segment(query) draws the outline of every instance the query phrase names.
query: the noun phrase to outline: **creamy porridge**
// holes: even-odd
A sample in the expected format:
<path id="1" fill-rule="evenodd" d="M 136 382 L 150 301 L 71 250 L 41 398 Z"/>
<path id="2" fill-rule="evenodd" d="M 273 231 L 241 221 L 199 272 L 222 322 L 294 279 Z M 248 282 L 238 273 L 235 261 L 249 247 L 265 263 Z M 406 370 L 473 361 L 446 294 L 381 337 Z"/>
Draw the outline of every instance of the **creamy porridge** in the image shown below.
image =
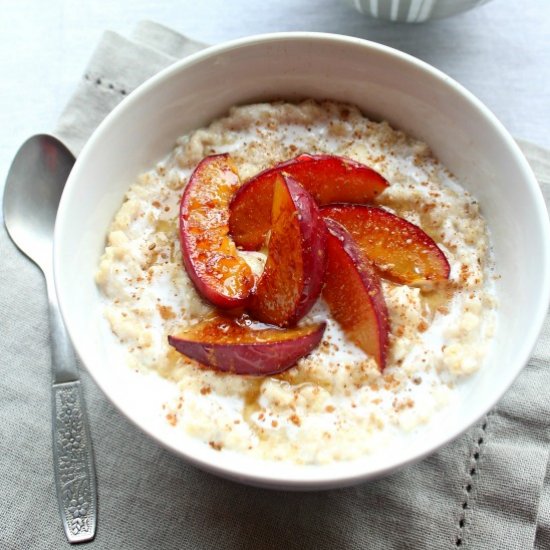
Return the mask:
<path id="1" fill-rule="evenodd" d="M 269 459 L 315 464 L 358 458 L 404 434 L 415 433 L 458 398 L 460 383 L 480 367 L 494 332 L 496 302 L 488 231 L 475 199 L 462 189 L 454 177 L 434 159 L 428 147 L 383 123 L 366 120 L 355 108 L 330 102 L 319 103 L 310 101 L 299 104 L 273 103 L 233 108 L 228 116 L 179 139 L 172 154 L 132 185 L 112 224 L 97 275 L 97 282 L 104 295 L 105 317 L 127 353 L 128 365 L 146 375 L 158 374 L 178 385 L 178 398 L 167 404 L 164 413 L 168 423 L 222 452 L 228 450 Z M 391 183 L 378 198 L 376 204 L 423 228 L 436 242 L 451 266 L 449 281 L 435 288 L 406 286 L 382 280 L 391 329 L 386 369 L 381 374 L 374 360 L 348 341 L 321 298 L 300 324 L 327 320 L 327 327 L 320 345 L 288 371 L 275 376 L 253 377 L 215 372 L 180 354 L 169 346 L 166 338 L 208 317 L 215 309 L 198 295 L 183 266 L 178 237 L 178 209 L 182 192 L 195 166 L 207 155 L 229 152 L 243 181 L 269 167 L 303 153 L 326 153 L 348 157 L 374 168 Z M 266 258 L 262 252 L 241 252 L 255 273 L 260 275 Z"/>

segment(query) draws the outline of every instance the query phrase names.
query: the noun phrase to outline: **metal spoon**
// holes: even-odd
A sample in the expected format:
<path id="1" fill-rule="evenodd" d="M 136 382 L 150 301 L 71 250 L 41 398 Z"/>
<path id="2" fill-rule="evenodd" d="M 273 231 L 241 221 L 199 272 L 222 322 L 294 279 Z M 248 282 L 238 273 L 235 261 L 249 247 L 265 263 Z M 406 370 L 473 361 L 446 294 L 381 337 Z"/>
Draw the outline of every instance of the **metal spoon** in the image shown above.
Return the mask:
<path id="1" fill-rule="evenodd" d="M 53 230 L 59 202 L 64 186 L 75 161 L 71 152 L 56 138 L 46 135 L 38 135 L 30 138 L 21 146 L 12 163 L 6 182 L 3 201 L 4 222 L 11 238 L 18 248 L 40 267 L 45 277 L 49 303 L 49 319 L 51 335 L 53 432 L 53 452 L 55 480 L 59 507 L 67 539 L 72 543 L 90 540 L 95 536 L 97 502 L 95 474 L 91 442 L 74 352 L 61 318 L 53 279 L 52 258 Z"/>

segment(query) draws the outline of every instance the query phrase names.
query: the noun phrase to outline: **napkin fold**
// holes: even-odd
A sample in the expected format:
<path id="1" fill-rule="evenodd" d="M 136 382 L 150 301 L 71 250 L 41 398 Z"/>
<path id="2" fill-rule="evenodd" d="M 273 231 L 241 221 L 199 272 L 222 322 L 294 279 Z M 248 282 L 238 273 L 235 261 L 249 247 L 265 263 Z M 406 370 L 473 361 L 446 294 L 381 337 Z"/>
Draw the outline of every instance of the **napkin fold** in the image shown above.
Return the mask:
<path id="1" fill-rule="evenodd" d="M 346 489 L 304 494 L 261 490 L 226 481 L 200 471 L 158 446 L 117 412 L 91 380 L 84 368 L 80 371 L 89 413 L 99 486 L 98 529 L 92 548 L 145 550 L 150 548 L 321 549 L 349 548 L 390 549 L 550 549 L 550 470 L 549 466 L 550 372 L 550 321 L 548 317 L 530 362 L 495 408 L 465 434 L 430 457 L 387 478 Z M 41 273 L 12 245 L 3 227 L 0 231 L 0 307 L 2 360 L 0 370 L 0 549 L 58 549 L 68 547 L 60 524 L 52 475 L 49 349 L 46 295 Z M 145 79 L 184 56 L 205 46 L 156 23 L 142 22 L 128 38 L 106 31 L 92 58 L 75 93 L 60 118 L 56 133 L 77 155 L 91 133 L 111 109 Z M 548 205 L 550 201 L 550 152 L 527 142 L 519 143 L 534 169 Z"/>
<path id="2" fill-rule="evenodd" d="M 106 31 L 94 53 L 73 96 L 61 116 L 55 133 L 63 140 L 76 156 L 93 131 L 105 117 L 123 98 L 144 81 L 177 60 L 204 48 L 206 44 L 191 40 L 168 28 L 152 22 L 144 21 L 138 24 L 129 39 L 111 31 Z"/>

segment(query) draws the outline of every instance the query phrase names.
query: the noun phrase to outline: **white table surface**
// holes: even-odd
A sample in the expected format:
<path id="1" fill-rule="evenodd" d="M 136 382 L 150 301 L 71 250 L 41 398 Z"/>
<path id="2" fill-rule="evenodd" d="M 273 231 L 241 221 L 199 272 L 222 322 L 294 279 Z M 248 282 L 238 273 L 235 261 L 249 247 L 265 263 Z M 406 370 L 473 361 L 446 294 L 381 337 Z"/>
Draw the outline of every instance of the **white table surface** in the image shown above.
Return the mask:
<path id="1" fill-rule="evenodd" d="M 550 0 L 495 0 L 470 12 L 448 19 L 417 25 L 394 24 L 365 18 L 340 0 L 91 0 L 3 0 L 0 15 L 0 129 L 0 189 L 12 158 L 21 142 L 33 133 L 52 130 L 103 31 L 108 28 L 127 35 L 140 19 L 151 19 L 169 26 L 197 40 L 214 43 L 256 33 L 297 30 L 332 32 L 366 38 L 400 49 L 428 62 L 452 76 L 479 97 L 498 117 L 513 135 L 550 148 Z"/>

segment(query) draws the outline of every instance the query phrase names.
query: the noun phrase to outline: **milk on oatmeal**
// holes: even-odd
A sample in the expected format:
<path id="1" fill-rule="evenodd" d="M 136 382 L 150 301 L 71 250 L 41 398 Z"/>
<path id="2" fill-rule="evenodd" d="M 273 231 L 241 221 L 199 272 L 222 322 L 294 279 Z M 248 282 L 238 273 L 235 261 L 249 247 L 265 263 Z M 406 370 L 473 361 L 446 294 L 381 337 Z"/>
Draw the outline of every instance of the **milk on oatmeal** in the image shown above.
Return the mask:
<path id="1" fill-rule="evenodd" d="M 229 450 L 267 459 L 307 464 L 318 464 L 354 459 L 375 451 L 397 437 L 420 430 L 461 396 L 456 387 L 481 366 L 494 332 L 496 303 L 488 230 L 475 199 L 462 188 L 454 176 L 433 157 L 427 145 L 391 128 L 388 123 L 368 120 L 353 106 L 329 102 L 307 101 L 299 104 L 269 103 L 235 107 L 224 118 L 179 139 L 172 153 L 152 170 L 140 176 L 130 189 L 110 228 L 96 279 L 104 296 L 105 318 L 125 349 L 129 366 L 147 375 L 159 375 L 178 385 L 178 396 L 164 411 L 168 423 L 219 451 Z M 375 361 L 348 341 L 321 298 L 301 323 L 328 321 L 321 345 L 283 374 L 258 378 L 215 372 L 178 353 L 167 344 L 167 336 L 179 332 L 210 315 L 215 309 L 198 295 L 183 266 L 178 238 L 178 212 L 180 196 L 195 166 L 207 155 L 230 152 L 243 182 L 263 170 L 302 153 L 343 155 L 374 168 L 391 183 L 377 199 L 376 204 L 424 229 L 445 253 L 451 267 L 449 283 L 440 288 L 419 288 L 382 281 L 391 327 L 387 366 L 380 374 Z M 261 274 L 265 257 L 261 252 L 242 252 L 256 274 Z"/>

